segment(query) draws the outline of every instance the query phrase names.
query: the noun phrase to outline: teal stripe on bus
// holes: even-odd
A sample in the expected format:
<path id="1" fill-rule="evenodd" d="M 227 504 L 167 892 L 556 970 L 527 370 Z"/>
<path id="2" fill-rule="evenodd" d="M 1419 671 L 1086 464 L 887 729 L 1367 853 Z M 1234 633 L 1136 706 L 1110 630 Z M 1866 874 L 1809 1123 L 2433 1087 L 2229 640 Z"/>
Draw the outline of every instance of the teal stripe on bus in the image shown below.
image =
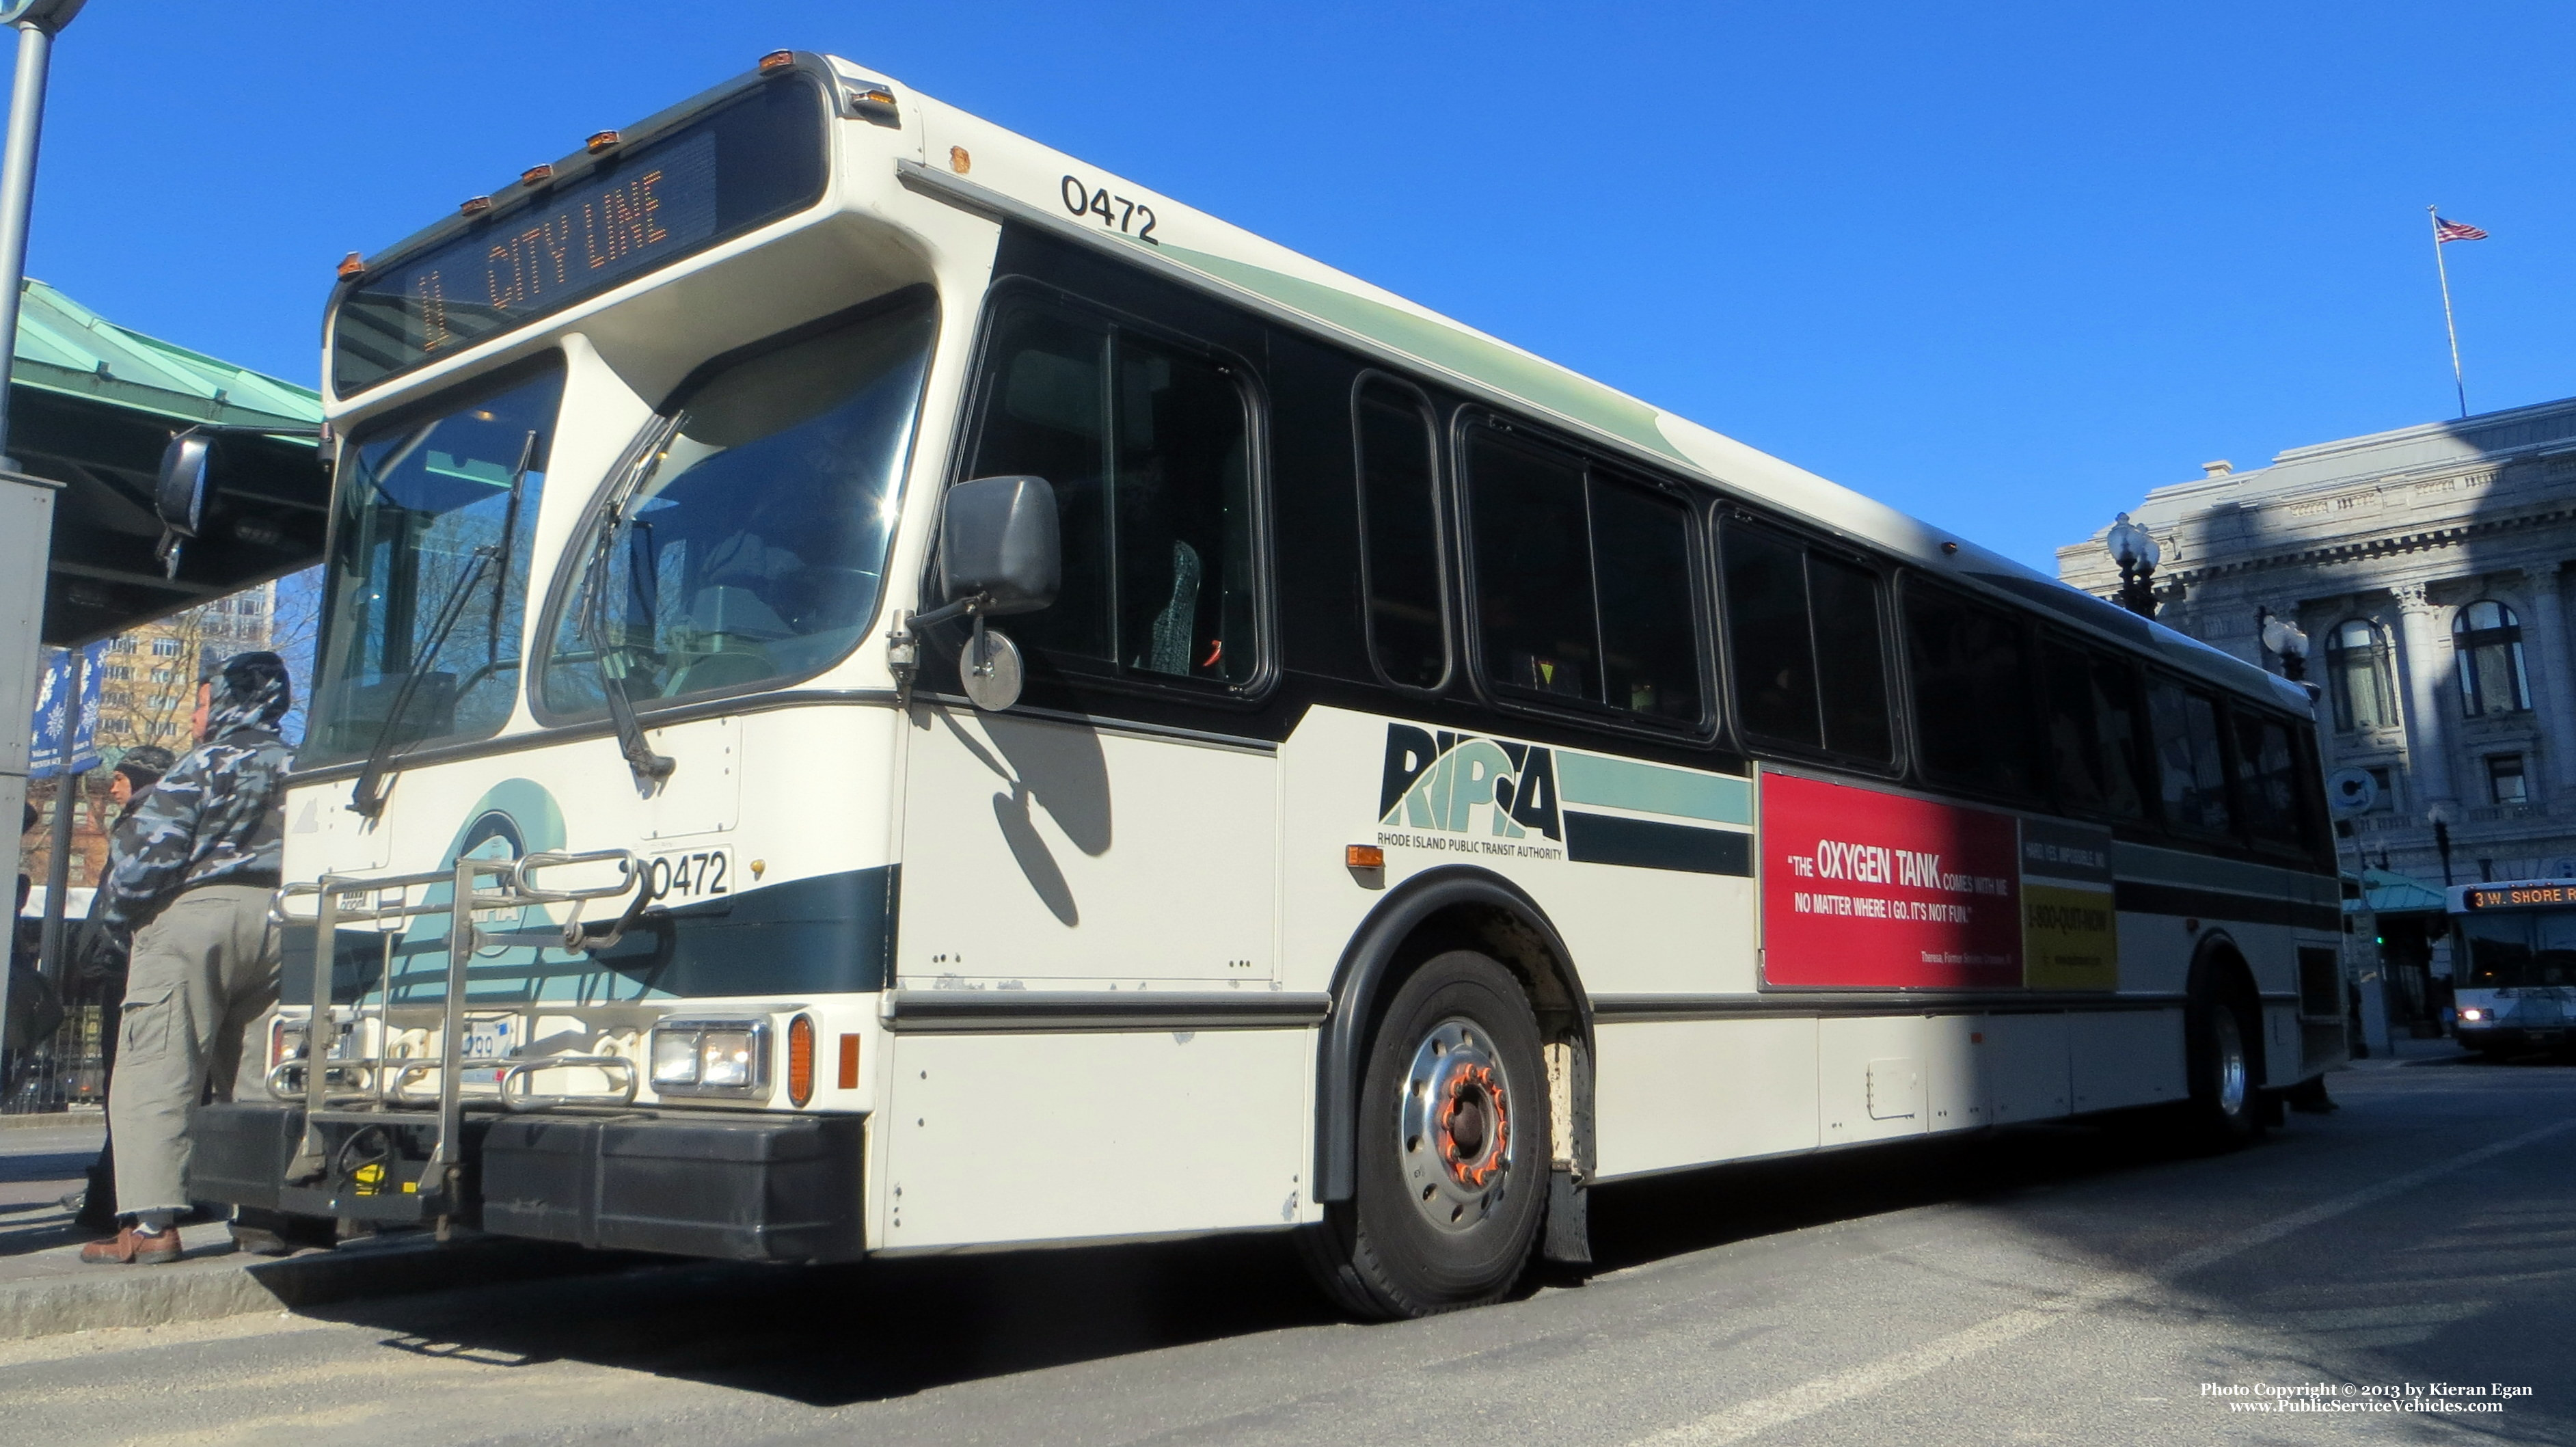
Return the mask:
<path id="1" fill-rule="evenodd" d="M 1554 759 L 1559 796 L 1567 804 L 1600 806 L 1749 826 L 1753 823 L 1750 784 L 1746 779 L 1689 771 L 1622 759 L 1560 751 Z"/>

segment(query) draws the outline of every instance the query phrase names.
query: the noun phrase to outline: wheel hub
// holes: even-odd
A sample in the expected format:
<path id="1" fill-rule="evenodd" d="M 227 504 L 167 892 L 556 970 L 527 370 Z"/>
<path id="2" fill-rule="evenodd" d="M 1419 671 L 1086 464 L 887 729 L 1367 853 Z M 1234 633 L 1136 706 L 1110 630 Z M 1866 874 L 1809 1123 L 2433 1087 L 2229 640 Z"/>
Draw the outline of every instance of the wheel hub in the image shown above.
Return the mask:
<path id="1" fill-rule="evenodd" d="M 1455 1017 L 1436 1026 L 1419 1042 L 1404 1084 L 1398 1126 L 1400 1155 L 1414 1204 L 1435 1227 L 1447 1231 L 1471 1230 L 1504 1201 L 1515 1156 L 1510 1081 L 1480 1025 Z"/>

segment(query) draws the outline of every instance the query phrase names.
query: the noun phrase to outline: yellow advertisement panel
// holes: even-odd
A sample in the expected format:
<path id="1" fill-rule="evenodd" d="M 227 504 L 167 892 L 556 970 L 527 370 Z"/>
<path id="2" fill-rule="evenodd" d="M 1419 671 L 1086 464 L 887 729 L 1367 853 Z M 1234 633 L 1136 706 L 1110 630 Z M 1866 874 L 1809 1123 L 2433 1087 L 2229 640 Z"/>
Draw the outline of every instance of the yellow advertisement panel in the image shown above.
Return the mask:
<path id="1" fill-rule="evenodd" d="M 2116 913 L 2111 891 L 2025 881 L 2022 888 L 2025 987 L 2064 990 L 2112 990 L 2118 986 Z"/>

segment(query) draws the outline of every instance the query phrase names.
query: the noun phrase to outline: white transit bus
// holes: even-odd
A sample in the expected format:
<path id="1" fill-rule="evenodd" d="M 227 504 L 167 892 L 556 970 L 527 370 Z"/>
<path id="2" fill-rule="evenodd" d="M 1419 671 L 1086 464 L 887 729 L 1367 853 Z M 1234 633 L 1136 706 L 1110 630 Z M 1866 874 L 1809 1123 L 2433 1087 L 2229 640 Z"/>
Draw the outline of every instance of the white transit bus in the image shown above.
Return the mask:
<path id="1" fill-rule="evenodd" d="M 821 1260 L 1243 1230 L 1294 1230 L 1328 1291 L 1355 1313 L 1411 1315 L 1493 1300 L 1536 1258 L 1587 1261 L 1586 1192 L 1603 1180 L 2128 1108 L 2170 1106 L 2223 1142 L 2259 1133 L 2283 1091 L 2344 1059 L 2337 882 L 2301 689 L 1795 468 L 835 57 L 781 51 L 738 79 L 525 174 L 393 248 L 342 264 L 323 345 L 336 488 L 320 666 L 286 812 L 287 993 L 240 1099 L 202 1114 L 194 1189 L 256 1212 L 421 1224 L 708 1257 Z M 206 470 L 176 445 L 164 497 L 196 498 Z"/>
<path id="2" fill-rule="evenodd" d="M 2466 1049 L 2497 1055 L 2567 1047 L 2576 1033 L 2576 880 L 2540 879 L 2453 887 L 2448 905 L 2454 930 L 2453 969 L 2456 1038 Z"/>

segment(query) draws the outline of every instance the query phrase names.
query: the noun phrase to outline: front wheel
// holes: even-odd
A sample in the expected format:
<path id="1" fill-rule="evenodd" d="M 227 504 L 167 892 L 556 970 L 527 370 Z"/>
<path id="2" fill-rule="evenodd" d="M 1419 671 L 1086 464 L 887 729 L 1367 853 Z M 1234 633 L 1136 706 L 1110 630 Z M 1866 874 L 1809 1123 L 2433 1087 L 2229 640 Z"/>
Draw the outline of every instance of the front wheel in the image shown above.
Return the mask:
<path id="1" fill-rule="evenodd" d="M 1544 1067 L 1536 1022 L 1519 983 L 1495 961 L 1474 951 L 1452 951 L 1425 961 L 1397 991 L 1372 1041 L 1361 1091 L 1354 1200 L 1334 1205 L 1306 1241 L 1309 1261 L 1327 1292 L 1348 1309 L 1373 1318 L 1415 1317 L 1489 1303 L 1513 1288 L 1529 1259 L 1542 1217 L 1552 1154 Z"/>

